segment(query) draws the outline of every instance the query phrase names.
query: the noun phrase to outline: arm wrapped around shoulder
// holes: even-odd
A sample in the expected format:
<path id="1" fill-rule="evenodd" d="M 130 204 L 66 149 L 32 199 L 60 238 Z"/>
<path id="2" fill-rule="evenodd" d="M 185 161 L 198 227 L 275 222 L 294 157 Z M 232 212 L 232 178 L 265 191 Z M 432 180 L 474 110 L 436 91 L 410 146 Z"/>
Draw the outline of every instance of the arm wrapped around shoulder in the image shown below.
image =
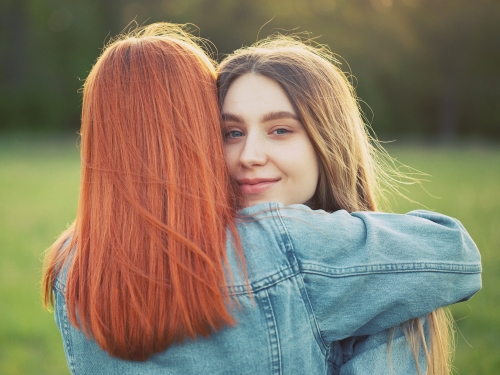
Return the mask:
<path id="1" fill-rule="evenodd" d="M 338 211 L 331 214 L 306 209 L 302 206 L 291 206 L 281 210 L 282 219 L 288 232 L 299 268 L 303 275 L 305 288 L 323 338 L 326 342 L 375 333 L 414 318 L 425 315 L 440 307 L 467 300 L 481 288 L 481 267 L 479 251 L 468 233 L 458 220 L 436 213 L 420 210 L 405 215 L 369 212 L 354 212 Z"/>
<path id="2" fill-rule="evenodd" d="M 410 346 L 402 326 L 398 326 L 372 335 L 366 336 L 351 337 L 341 341 L 339 344 L 332 347 L 332 351 L 329 357 L 329 366 L 336 371 L 329 372 L 344 375 L 361 375 L 384 374 L 398 375 L 419 374 L 414 356 L 417 355 L 418 361 L 418 368 L 421 374 L 427 373 L 427 366 L 424 348 L 420 346 L 415 354 Z M 429 325 L 425 317 L 420 319 L 426 339 L 429 340 Z M 341 349 L 341 355 L 336 354 L 333 350 L 339 351 Z"/>

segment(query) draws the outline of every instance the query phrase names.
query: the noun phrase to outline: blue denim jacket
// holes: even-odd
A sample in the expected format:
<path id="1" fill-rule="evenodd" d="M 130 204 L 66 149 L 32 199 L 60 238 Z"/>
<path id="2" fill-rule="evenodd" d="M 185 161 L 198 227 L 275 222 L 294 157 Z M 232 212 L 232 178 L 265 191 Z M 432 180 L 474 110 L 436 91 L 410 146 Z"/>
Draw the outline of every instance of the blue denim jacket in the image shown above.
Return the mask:
<path id="1" fill-rule="evenodd" d="M 250 290 L 238 270 L 238 263 L 228 240 L 228 255 L 233 277 L 229 286 L 233 298 L 237 300 L 232 312 L 238 323 L 235 327 L 224 329 L 207 338 L 202 337 L 175 345 L 143 362 L 127 361 L 111 357 L 94 342 L 69 323 L 64 297 L 65 277 L 60 274 L 54 288 L 56 299 L 55 318 L 62 335 L 68 365 L 73 374 L 304 374 L 374 374 L 373 368 L 389 369 L 387 350 L 387 329 L 415 317 L 423 316 L 439 307 L 468 299 L 481 288 L 480 255 L 472 239 L 457 220 L 433 212 L 415 211 L 407 215 L 340 211 L 330 214 L 320 211 L 313 211 L 302 205 L 283 206 L 279 203 L 264 203 L 244 209 L 238 226 L 244 250 Z M 395 374 L 409 374 L 408 369 L 415 368 L 413 356 L 400 330 L 396 330 L 391 359 Z"/>

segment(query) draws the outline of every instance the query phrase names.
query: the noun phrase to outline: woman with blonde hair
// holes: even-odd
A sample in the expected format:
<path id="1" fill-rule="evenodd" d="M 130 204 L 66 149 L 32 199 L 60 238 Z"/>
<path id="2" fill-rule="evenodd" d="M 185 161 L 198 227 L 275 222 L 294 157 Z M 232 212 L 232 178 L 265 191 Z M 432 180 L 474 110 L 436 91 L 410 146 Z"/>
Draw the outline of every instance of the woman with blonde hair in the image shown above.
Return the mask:
<path id="1" fill-rule="evenodd" d="M 219 99 L 226 133 L 226 157 L 231 174 L 237 181 L 248 204 L 270 201 L 280 201 L 286 204 L 306 204 L 313 209 L 320 209 L 330 212 L 345 210 L 349 212 L 362 211 L 377 211 L 384 192 L 395 188 L 393 181 L 399 178 L 412 180 L 391 168 L 392 161 L 375 139 L 371 138 L 362 116 L 354 89 L 327 47 L 305 44 L 297 38 L 276 35 L 247 48 L 242 48 L 226 58 L 218 68 Z M 438 309 L 422 319 L 413 319 L 398 329 L 400 336 L 407 335 L 408 343 L 401 344 L 401 337 L 397 343 L 413 350 L 412 364 L 396 356 L 394 370 L 402 374 L 421 373 L 426 366 L 428 375 L 443 375 L 449 373 L 452 348 L 449 328 L 450 318 L 446 310 Z M 352 338 L 343 343 L 343 359 L 335 363 L 341 373 L 384 373 L 385 365 L 392 365 L 387 359 L 387 351 L 396 332 L 395 328 L 367 341 L 366 337 Z M 351 361 L 354 349 L 361 342 L 369 349 L 359 361 Z M 379 340 L 384 334 L 390 340 Z M 366 361 L 367 367 L 363 368 L 362 361 Z"/>
<path id="2" fill-rule="evenodd" d="M 78 212 L 74 223 L 47 252 L 42 285 L 46 305 L 54 304 L 56 323 L 61 332 L 68 365 L 73 374 L 207 374 L 326 373 L 324 342 L 361 334 L 372 334 L 443 306 L 468 298 L 480 288 L 480 263 L 477 249 L 460 222 L 439 214 L 416 212 L 409 215 L 312 211 L 305 206 L 287 208 L 279 203 L 265 203 L 241 209 L 239 188 L 233 184 L 225 164 L 214 66 L 192 36 L 173 24 L 154 24 L 119 37 L 107 46 L 92 69 L 84 85 L 81 132 L 82 173 Z M 360 302 L 368 300 L 372 302 L 360 311 Z M 402 286 L 396 290 L 386 287 L 393 282 Z M 393 265 L 406 264 L 404 273 Z M 385 289 L 384 298 L 374 298 Z M 410 244 L 411 251 L 400 251 Z"/>

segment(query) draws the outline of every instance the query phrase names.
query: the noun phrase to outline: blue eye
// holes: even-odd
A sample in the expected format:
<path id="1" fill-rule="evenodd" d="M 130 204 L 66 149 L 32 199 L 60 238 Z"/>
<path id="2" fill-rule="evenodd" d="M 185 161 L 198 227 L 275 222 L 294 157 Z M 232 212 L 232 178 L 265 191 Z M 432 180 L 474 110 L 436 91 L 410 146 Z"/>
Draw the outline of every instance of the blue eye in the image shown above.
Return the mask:
<path id="1" fill-rule="evenodd" d="M 227 138 L 239 138 L 244 136 L 244 133 L 240 131 L 236 130 L 226 131 L 225 136 Z"/>
<path id="2" fill-rule="evenodd" d="M 283 128 L 280 128 L 273 131 L 276 135 L 283 135 L 291 132 L 287 129 Z"/>

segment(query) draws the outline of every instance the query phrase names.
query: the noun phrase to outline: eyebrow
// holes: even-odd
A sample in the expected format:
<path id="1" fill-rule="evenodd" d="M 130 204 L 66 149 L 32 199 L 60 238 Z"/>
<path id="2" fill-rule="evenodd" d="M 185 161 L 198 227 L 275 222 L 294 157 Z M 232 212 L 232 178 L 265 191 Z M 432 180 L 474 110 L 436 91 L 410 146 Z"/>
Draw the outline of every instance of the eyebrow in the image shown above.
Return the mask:
<path id="1" fill-rule="evenodd" d="M 287 119 L 285 118 L 293 119 L 299 121 L 298 117 L 293 113 L 286 111 L 278 111 L 272 112 L 267 113 L 262 117 L 260 121 L 264 122 L 281 119 Z M 229 113 L 222 113 L 221 116 L 224 121 L 229 121 L 239 123 L 244 123 L 243 119 L 239 116 Z"/>
<path id="2" fill-rule="evenodd" d="M 280 111 L 276 112 L 271 112 L 266 114 L 262 117 L 261 122 L 271 121 L 273 120 L 290 118 L 298 121 L 298 117 L 293 113 L 286 111 Z"/>
<path id="3" fill-rule="evenodd" d="M 236 115 L 228 113 L 222 113 L 221 116 L 222 116 L 222 120 L 226 121 L 230 121 L 238 123 L 242 123 L 244 122 L 242 118 Z"/>

